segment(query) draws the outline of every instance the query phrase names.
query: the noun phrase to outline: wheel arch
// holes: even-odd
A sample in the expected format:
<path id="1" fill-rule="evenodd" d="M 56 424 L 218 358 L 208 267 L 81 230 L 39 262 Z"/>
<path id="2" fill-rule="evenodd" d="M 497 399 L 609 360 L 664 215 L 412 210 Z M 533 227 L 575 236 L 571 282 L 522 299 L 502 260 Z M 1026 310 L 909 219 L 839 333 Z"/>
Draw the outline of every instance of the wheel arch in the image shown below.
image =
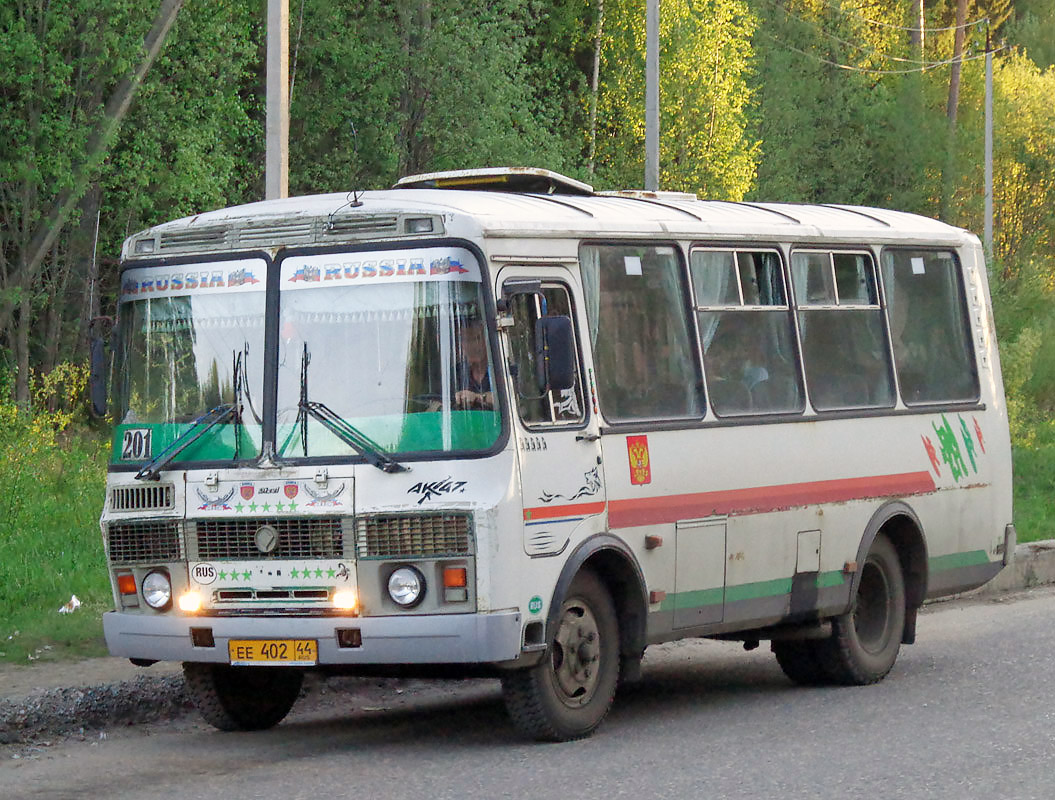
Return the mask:
<path id="1" fill-rule="evenodd" d="M 857 553 L 857 565 L 863 564 L 877 535 L 881 532 L 888 537 L 896 549 L 904 578 L 907 609 L 913 612 L 922 605 L 926 595 L 928 580 L 928 553 L 923 525 L 911 507 L 903 501 L 890 501 L 882 506 L 875 512 L 867 525 Z M 851 598 L 855 596 L 861 579 L 862 570 L 858 568 L 854 573 L 850 594 Z"/>
<path id="2" fill-rule="evenodd" d="M 567 559 L 556 583 L 546 619 L 547 637 L 557 624 L 561 605 L 575 576 L 583 569 L 591 569 L 608 591 L 615 606 L 618 620 L 621 660 L 639 659 L 646 645 L 647 594 L 643 573 L 634 555 L 622 540 L 607 533 L 593 535 L 581 543 Z"/>

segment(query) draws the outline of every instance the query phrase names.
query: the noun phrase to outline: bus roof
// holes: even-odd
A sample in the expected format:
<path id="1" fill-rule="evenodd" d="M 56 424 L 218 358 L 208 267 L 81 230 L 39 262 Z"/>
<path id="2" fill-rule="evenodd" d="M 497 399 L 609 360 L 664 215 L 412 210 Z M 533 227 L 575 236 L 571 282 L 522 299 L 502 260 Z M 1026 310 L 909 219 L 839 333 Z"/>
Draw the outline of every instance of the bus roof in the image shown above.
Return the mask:
<path id="1" fill-rule="evenodd" d="M 923 216 L 884 209 L 832 204 L 820 205 L 699 200 L 685 193 L 630 191 L 598 194 L 585 184 L 542 170 L 510 170 L 506 189 L 498 188 L 503 182 L 483 180 L 496 171 L 468 170 L 414 177 L 389 190 L 325 194 L 264 201 L 216 210 L 166 223 L 130 237 L 125 244 L 124 257 L 171 255 L 280 246 L 307 246 L 369 240 L 396 240 L 449 230 L 456 221 L 495 237 L 671 237 L 719 241 L 746 237 L 780 241 L 835 240 L 866 242 L 919 241 L 959 245 L 970 235 L 963 230 Z M 484 182 L 489 188 L 462 188 L 461 177 L 470 185 Z M 548 191 L 518 191 L 518 187 L 538 188 L 549 184 Z M 435 225 L 422 224 L 429 217 Z"/>

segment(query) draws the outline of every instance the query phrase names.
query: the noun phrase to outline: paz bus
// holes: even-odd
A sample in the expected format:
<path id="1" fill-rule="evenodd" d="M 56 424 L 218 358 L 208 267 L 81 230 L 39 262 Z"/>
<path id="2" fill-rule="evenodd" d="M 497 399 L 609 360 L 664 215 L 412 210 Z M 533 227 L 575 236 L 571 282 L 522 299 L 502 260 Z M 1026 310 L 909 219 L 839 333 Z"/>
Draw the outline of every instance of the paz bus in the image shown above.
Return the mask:
<path id="1" fill-rule="evenodd" d="M 392 189 L 272 200 L 199 214 L 134 234 L 124 244 L 109 403 L 115 429 L 101 524 L 116 609 L 103 617 L 108 648 L 134 662 L 181 661 L 189 693 L 206 720 L 222 730 L 263 729 L 281 722 L 297 698 L 305 673 L 498 676 L 512 724 L 529 738 L 560 741 L 588 736 L 606 716 L 620 683 L 636 680 L 648 645 L 693 636 L 769 644 L 781 668 L 794 683 L 866 685 L 883 679 L 914 635 L 923 601 L 981 586 L 1014 554 L 1009 433 L 982 247 L 964 230 L 908 213 L 850 206 L 711 201 L 673 192 L 604 191 L 542 169 L 507 168 L 428 174 L 401 179 Z"/>

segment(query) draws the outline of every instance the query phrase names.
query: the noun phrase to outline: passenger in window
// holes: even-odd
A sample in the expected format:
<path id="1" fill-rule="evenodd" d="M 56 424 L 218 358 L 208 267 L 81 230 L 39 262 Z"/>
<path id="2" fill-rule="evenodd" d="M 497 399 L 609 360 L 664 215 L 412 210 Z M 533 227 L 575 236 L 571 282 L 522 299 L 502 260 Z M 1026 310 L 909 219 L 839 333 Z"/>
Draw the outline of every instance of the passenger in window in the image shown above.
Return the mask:
<path id="1" fill-rule="evenodd" d="M 460 358 L 457 368 L 457 388 L 454 399 L 456 407 L 464 409 L 494 409 L 494 404 L 490 370 L 487 354 L 486 337 L 482 321 L 475 320 L 467 323 L 459 331 L 458 342 Z"/>

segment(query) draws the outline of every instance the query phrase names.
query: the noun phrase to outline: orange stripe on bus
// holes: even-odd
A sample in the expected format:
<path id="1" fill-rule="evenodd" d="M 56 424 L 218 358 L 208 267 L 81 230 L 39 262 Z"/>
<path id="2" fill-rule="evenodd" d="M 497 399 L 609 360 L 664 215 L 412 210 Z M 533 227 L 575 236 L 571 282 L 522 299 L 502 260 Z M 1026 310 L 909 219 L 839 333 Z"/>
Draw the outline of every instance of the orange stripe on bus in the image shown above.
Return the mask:
<path id="1" fill-rule="evenodd" d="M 611 528 L 623 528 L 652 524 L 659 524 L 723 514 L 745 514 L 762 513 L 820 503 L 929 493 L 937 489 L 930 473 L 925 471 L 882 476 L 874 476 L 678 495 L 609 501 L 609 524 Z"/>
<path id="2" fill-rule="evenodd" d="M 603 501 L 588 503 L 538 507 L 524 509 L 523 515 L 525 520 L 551 519 L 560 517 L 583 516 L 604 512 L 605 505 Z"/>

